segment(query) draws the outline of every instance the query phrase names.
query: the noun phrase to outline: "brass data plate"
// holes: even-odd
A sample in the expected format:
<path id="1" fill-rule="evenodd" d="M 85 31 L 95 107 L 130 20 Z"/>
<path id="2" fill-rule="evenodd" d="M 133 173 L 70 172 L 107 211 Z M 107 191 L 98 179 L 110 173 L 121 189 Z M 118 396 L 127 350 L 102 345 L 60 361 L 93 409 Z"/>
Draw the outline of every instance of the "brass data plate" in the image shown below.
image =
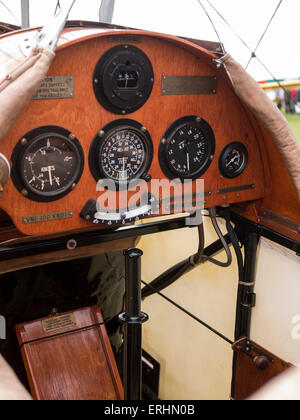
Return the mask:
<path id="1" fill-rule="evenodd" d="M 248 184 L 250 185 L 245 185 L 233 187 L 222 189 L 217 190 L 217 194 L 222 194 L 236 192 L 247 190 L 255 189 L 255 184 Z"/>
<path id="2" fill-rule="evenodd" d="M 162 81 L 162 95 L 193 95 L 212 94 L 216 94 L 218 86 L 218 81 L 217 77 L 203 76 L 163 76 Z"/>
<path id="3" fill-rule="evenodd" d="M 66 211 L 64 212 L 52 213 L 40 215 L 27 216 L 23 217 L 23 224 L 29 224 L 45 222 L 53 221 L 71 218 L 73 217 L 73 211 Z"/>
<path id="4" fill-rule="evenodd" d="M 71 314 L 66 314 L 61 316 L 50 318 L 47 319 L 42 321 L 42 326 L 46 334 L 47 333 L 53 333 L 59 331 L 59 330 L 71 327 L 76 326 L 75 318 L 74 313 L 69 313 Z"/>
<path id="5" fill-rule="evenodd" d="M 37 100 L 54 99 L 74 98 L 75 94 L 75 81 L 74 76 L 49 76 L 44 78 L 39 89 L 33 99 Z"/>
<path id="6" fill-rule="evenodd" d="M 113 43 L 140 43 L 142 42 L 142 38 L 141 36 L 129 35 L 112 35 L 114 36 L 110 36 L 107 38 L 108 42 Z"/>

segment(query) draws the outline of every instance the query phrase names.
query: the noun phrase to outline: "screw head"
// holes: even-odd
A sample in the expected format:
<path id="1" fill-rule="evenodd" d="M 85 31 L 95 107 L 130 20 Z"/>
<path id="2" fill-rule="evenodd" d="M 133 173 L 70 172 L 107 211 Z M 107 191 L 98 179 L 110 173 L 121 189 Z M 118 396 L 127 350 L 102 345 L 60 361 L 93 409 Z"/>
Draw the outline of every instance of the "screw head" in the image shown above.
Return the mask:
<path id="1" fill-rule="evenodd" d="M 69 135 L 69 139 L 73 141 L 73 140 L 77 139 L 76 138 L 75 134 L 72 133 Z"/>
<path id="2" fill-rule="evenodd" d="M 164 146 L 167 142 L 167 139 L 165 138 L 163 138 L 161 142 Z"/>
<path id="3" fill-rule="evenodd" d="M 95 78 L 94 81 L 95 84 L 99 84 L 99 79 Z"/>
<path id="4" fill-rule="evenodd" d="M 98 133 L 99 138 L 100 137 L 103 137 L 105 134 L 104 130 L 100 130 Z"/>
<path id="5" fill-rule="evenodd" d="M 24 146 L 28 144 L 28 140 L 25 138 L 24 137 L 21 141 L 21 144 Z"/>
<path id="6" fill-rule="evenodd" d="M 201 118 L 199 117 L 197 117 L 196 120 L 197 123 L 200 123 L 201 122 Z"/>
<path id="7" fill-rule="evenodd" d="M 21 192 L 21 194 L 25 197 L 29 196 L 28 195 L 28 191 L 25 189 L 24 188 Z"/>
<path id="8" fill-rule="evenodd" d="M 77 184 L 75 182 L 72 186 L 72 190 L 74 190 L 76 188 Z"/>
<path id="9" fill-rule="evenodd" d="M 145 133 L 146 131 L 147 133 L 147 129 L 144 125 L 142 128 L 141 126 L 141 131 Z"/>

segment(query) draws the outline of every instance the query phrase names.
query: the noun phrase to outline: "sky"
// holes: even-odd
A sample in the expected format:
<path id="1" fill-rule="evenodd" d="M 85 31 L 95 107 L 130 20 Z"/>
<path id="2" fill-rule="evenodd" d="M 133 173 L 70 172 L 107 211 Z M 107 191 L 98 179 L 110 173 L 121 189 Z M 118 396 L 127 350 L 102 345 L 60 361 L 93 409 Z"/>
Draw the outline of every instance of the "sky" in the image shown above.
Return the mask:
<path id="1" fill-rule="evenodd" d="M 197 0 L 116 0 L 113 23 L 177 35 L 215 41 L 219 40 L 207 16 Z M 295 78 L 300 76 L 299 22 L 300 10 L 300 0 L 283 0 L 281 5 L 265 37 L 257 51 L 257 55 L 276 78 Z M 226 19 L 234 29 L 252 50 L 254 50 L 280 0 L 209 0 Z M 251 54 L 230 28 L 227 27 L 219 16 L 211 7 L 206 0 L 201 0 L 212 20 L 227 51 L 245 67 Z M 30 0 L 30 20 L 31 26 L 41 26 L 53 16 L 57 0 Z M 69 19 L 93 20 L 97 22 L 101 0 L 77 0 Z M 0 0 L 0 21 L 12 23 L 18 23 L 1 4 L 4 3 L 12 12 L 20 23 L 21 13 L 20 0 Z M 257 60 L 253 59 L 248 69 L 249 73 L 257 80 L 267 80 L 273 78 Z M 60 0 L 62 7 L 67 0 Z"/>

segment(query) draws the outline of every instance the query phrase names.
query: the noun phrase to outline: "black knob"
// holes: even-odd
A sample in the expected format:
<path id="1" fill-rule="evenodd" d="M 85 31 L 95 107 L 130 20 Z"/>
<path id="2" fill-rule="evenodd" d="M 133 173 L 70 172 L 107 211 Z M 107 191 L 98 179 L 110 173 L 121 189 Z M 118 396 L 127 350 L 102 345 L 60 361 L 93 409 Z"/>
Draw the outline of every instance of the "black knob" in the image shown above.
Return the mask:
<path id="1" fill-rule="evenodd" d="M 267 358 L 264 356 L 258 356 L 254 358 L 253 361 L 256 368 L 256 369 L 261 370 L 265 370 L 268 366 L 269 362 Z"/>

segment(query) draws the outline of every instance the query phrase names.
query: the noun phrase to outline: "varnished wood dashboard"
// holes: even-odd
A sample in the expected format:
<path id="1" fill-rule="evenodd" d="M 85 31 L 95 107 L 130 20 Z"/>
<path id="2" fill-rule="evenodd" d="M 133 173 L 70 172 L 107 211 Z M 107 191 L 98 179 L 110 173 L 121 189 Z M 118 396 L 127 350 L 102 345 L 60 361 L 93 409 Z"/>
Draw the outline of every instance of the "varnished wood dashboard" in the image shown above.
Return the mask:
<path id="1" fill-rule="evenodd" d="M 71 98 L 49 99 L 33 99 L 8 134 L 1 142 L 1 151 L 13 166 L 12 157 L 15 146 L 33 130 L 45 126 L 57 126 L 65 129 L 76 137 L 82 148 L 84 159 L 84 165 L 81 177 L 73 190 L 63 197 L 51 202 L 38 202 L 32 200 L 17 189 L 11 178 L 6 186 L 0 200 L 0 207 L 9 217 L 20 232 L 26 235 L 49 235 L 91 228 L 91 223 L 82 219 L 79 215 L 89 199 L 97 200 L 100 194 L 96 189 L 97 183 L 91 171 L 89 160 L 90 151 L 93 140 L 106 124 L 126 118 L 137 122 L 148 131 L 153 145 L 153 157 L 148 173 L 154 179 L 161 180 L 167 178 L 162 168 L 159 158 L 159 150 L 165 132 L 176 120 L 188 116 L 196 116 L 207 122 L 213 131 L 215 142 L 215 149 L 209 166 L 201 176 L 204 181 L 205 199 L 204 206 L 208 207 L 257 201 L 265 197 L 266 165 L 263 155 L 264 151 L 260 142 L 261 133 L 255 121 L 236 96 L 225 71 L 217 66 L 215 61 L 217 57 L 200 47 L 182 39 L 137 31 L 68 30 L 62 36 L 54 62 L 49 71 L 48 76 L 70 76 L 74 78 L 74 94 Z M 98 100 L 94 92 L 95 68 L 101 57 L 108 51 L 117 46 L 132 46 L 142 51 L 149 59 L 153 68 L 154 81 L 150 96 L 138 110 L 125 115 L 107 110 Z M 248 159 L 242 174 L 231 179 L 221 175 L 219 163 L 220 157 L 225 148 L 233 142 L 243 143 L 247 149 Z M 174 76 L 187 78 L 200 77 L 215 81 L 215 88 L 199 93 L 165 92 L 163 81 Z M 69 215 L 64 218 L 55 218 L 48 215 Z M 15 35 L 0 38 L 2 43 Z M 161 213 L 166 212 L 162 206 Z M 99 224 L 96 229 L 103 228 Z"/>

